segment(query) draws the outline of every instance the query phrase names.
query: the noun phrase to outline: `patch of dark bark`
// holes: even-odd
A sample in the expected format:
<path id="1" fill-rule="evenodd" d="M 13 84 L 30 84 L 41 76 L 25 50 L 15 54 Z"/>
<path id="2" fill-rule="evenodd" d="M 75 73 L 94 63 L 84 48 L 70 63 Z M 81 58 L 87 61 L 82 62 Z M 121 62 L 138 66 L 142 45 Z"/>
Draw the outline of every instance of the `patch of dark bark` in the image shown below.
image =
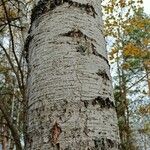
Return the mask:
<path id="1" fill-rule="evenodd" d="M 26 59 L 27 64 L 29 61 L 28 60 L 29 46 L 30 43 L 33 38 L 33 36 L 29 35 L 26 39 L 24 46 L 24 54 L 23 54 L 25 59 Z"/>
<path id="2" fill-rule="evenodd" d="M 97 150 L 101 149 L 102 150 L 107 150 L 109 148 L 118 148 L 119 146 L 118 147 L 119 144 L 117 142 L 107 138 L 99 138 L 92 140 L 94 141 L 95 149 Z"/>
<path id="3" fill-rule="evenodd" d="M 68 3 L 70 8 L 70 6 L 76 7 L 80 9 L 84 9 L 87 13 L 88 14 L 92 15 L 94 18 L 97 14 L 93 6 L 88 4 L 87 2 L 87 4 L 83 4 L 78 2 L 75 2 L 71 0 L 40 0 L 36 6 L 32 9 L 31 22 L 31 23 L 41 15 L 56 8 L 56 7 L 65 4 L 63 3 Z"/>
<path id="4" fill-rule="evenodd" d="M 99 69 L 97 73 L 96 71 L 96 74 L 104 79 L 109 80 L 110 80 L 108 74 L 107 75 L 106 71 L 102 70 Z"/>
<path id="5" fill-rule="evenodd" d="M 103 98 L 99 96 L 97 97 L 92 101 L 92 105 L 95 106 L 96 105 L 100 105 L 101 108 L 109 108 L 107 109 L 111 108 L 115 108 L 114 102 L 112 101 L 108 98 Z"/>
<path id="6" fill-rule="evenodd" d="M 85 35 L 78 29 L 79 30 L 74 29 L 66 33 L 60 35 L 65 36 L 78 38 L 84 37 L 82 38 L 86 39 L 87 38 L 86 35 Z"/>

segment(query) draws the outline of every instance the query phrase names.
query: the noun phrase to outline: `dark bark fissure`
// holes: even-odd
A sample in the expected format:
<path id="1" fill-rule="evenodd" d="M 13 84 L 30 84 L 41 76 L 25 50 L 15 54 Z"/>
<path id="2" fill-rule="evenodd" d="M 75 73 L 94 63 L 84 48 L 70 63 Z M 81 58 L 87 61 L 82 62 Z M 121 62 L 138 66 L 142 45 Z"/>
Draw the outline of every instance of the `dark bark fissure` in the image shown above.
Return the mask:
<path id="1" fill-rule="evenodd" d="M 89 134 L 89 130 L 87 126 L 88 119 L 88 115 L 86 113 L 86 118 L 84 124 L 84 130 L 83 131 L 85 135 L 89 137 L 88 132 Z"/>
<path id="2" fill-rule="evenodd" d="M 73 0 L 40 0 L 36 6 L 32 9 L 31 22 L 31 23 L 43 14 L 54 9 L 58 6 L 65 4 L 63 3 L 68 3 L 70 8 L 70 6 L 76 7 L 82 9 L 83 9 L 87 12 L 86 13 L 94 17 L 97 15 L 97 14 L 93 6 L 88 4 L 89 3 L 85 4 L 84 4 L 72 1 Z"/>
<path id="3" fill-rule="evenodd" d="M 86 100 L 83 101 L 85 107 L 87 108 L 89 104 L 90 103 Z"/>
<path id="4" fill-rule="evenodd" d="M 57 150 L 60 150 L 60 144 L 58 143 L 56 144 Z"/>
<path id="5" fill-rule="evenodd" d="M 29 46 L 29 45 L 33 38 L 33 36 L 29 35 L 26 39 L 24 46 L 24 56 L 28 64 L 29 61 L 28 60 Z"/>
<path id="6" fill-rule="evenodd" d="M 97 56 L 101 58 L 106 61 L 106 62 L 109 66 L 109 63 L 107 59 L 96 51 L 96 47 L 92 44 L 91 43 L 93 55 Z"/>

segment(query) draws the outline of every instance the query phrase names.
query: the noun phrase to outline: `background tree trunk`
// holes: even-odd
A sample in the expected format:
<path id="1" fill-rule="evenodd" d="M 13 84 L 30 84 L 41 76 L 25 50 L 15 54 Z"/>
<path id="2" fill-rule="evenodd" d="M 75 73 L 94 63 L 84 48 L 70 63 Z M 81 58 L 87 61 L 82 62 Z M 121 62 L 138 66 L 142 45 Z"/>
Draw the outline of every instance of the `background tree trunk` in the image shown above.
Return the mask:
<path id="1" fill-rule="evenodd" d="M 7 139 L 8 135 L 7 134 L 7 130 L 6 121 L 4 119 L 3 122 L 4 124 L 2 130 L 3 128 L 3 132 L 2 145 L 2 150 L 7 150 L 7 144 L 8 140 Z"/>
<path id="2" fill-rule="evenodd" d="M 37 150 L 60 150 L 117 150 L 119 145 L 119 140 L 116 113 L 112 91 L 112 86 L 107 57 L 104 37 L 103 36 L 103 27 L 101 13 L 101 4 L 100 0 L 54 0 L 49 1 L 47 0 L 40 0 L 33 10 L 31 20 L 31 29 L 25 46 L 29 63 L 28 90 L 28 120 L 27 129 L 28 133 L 26 149 Z"/>

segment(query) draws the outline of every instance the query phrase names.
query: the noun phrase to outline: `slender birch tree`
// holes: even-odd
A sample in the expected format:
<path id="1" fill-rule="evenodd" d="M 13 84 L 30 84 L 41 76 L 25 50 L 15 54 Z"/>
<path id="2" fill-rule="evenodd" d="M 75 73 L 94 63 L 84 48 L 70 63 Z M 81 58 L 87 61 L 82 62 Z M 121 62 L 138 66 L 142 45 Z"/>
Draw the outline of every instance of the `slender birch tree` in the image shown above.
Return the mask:
<path id="1" fill-rule="evenodd" d="M 32 11 L 31 22 L 31 27 L 29 31 L 29 35 L 26 42 L 25 47 L 29 70 L 28 78 L 27 91 L 28 106 L 27 115 L 27 130 L 26 149 L 29 150 L 119 150 L 119 138 L 116 113 L 112 89 L 112 85 L 107 56 L 105 42 L 103 34 L 103 28 L 101 6 L 101 0 L 41 0 L 36 2 L 36 4 Z"/>

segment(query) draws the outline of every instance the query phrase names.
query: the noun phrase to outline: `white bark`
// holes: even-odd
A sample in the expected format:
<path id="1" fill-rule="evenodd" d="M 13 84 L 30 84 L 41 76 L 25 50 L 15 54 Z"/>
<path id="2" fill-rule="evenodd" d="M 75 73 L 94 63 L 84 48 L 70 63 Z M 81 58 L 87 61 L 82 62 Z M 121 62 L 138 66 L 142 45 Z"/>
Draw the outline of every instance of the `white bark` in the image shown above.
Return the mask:
<path id="1" fill-rule="evenodd" d="M 57 149 L 66 150 L 117 150 L 119 141 L 116 114 L 113 102 L 113 98 L 111 80 L 105 45 L 105 41 L 102 32 L 103 25 L 101 17 L 100 2 L 99 0 L 76 0 L 77 3 L 73 3 L 71 6 L 66 2 L 56 7 L 56 8 L 41 15 L 33 21 L 30 34 L 31 40 L 29 44 L 29 68 L 30 72 L 28 80 L 28 104 L 29 108 L 28 113 L 28 136 L 27 149 L 36 150 L 53 150 Z M 79 3 L 91 5 L 97 13 L 93 15 L 93 10 L 86 10 L 86 8 L 79 6 Z"/>

